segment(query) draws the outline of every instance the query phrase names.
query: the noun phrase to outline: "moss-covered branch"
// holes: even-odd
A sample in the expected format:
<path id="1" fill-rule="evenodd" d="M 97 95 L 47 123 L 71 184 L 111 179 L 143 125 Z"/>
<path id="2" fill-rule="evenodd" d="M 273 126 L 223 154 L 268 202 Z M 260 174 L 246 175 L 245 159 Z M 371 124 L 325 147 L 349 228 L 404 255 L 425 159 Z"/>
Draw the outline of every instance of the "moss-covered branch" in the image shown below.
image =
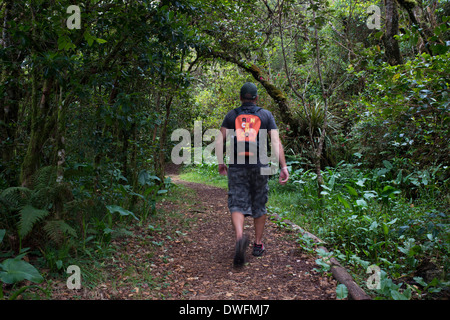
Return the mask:
<path id="1" fill-rule="evenodd" d="M 238 66 L 245 71 L 251 74 L 255 80 L 259 82 L 264 88 L 269 95 L 276 103 L 278 107 L 281 116 L 281 120 L 290 127 L 291 133 L 295 136 L 297 136 L 299 132 L 298 131 L 299 126 L 298 123 L 292 115 L 289 107 L 287 98 L 284 92 L 278 88 L 273 84 L 267 80 L 264 73 L 259 67 L 254 64 L 248 62 L 232 55 L 219 51 L 210 51 L 205 55 L 210 56 L 215 58 L 219 58 L 225 61 L 233 63 Z"/>

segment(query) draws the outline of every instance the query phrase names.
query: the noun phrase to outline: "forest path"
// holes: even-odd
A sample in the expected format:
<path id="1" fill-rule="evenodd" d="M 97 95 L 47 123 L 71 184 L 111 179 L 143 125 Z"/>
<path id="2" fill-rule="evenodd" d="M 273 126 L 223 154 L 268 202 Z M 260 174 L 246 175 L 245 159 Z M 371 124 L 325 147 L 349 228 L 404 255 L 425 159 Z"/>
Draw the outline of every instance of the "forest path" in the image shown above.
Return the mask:
<path id="1" fill-rule="evenodd" d="M 165 280 L 171 284 L 160 290 L 159 294 L 166 299 L 224 300 L 229 299 L 265 299 L 288 300 L 296 299 L 305 300 L 325 300 L 336 299 L 336 281 L 314 271 L 316 259 L 301 251 L 295 241 L 294 233 L 278 226 L 267 218 L 263 240 L 267 251 L 260 257 L 254 257 L 251 253 L 251 245 L 254 239 L 254 230 L 252 218 L 245 218 L 245 231 L 250 237 L 250 245 L 247 251 L 247 264 L 241 268 L 234 268 L 232 264 L 234 253 L 234 235 L 227 206 L 227 190 L 198 183 L 181 181 L 176 174 L 171 174 L 172 181 L 177 185 L 181 184 L 195 191 L 194 208 L 180 207 L 171 209 L 181 210 L 182 214 L 194 220 L 185 231 L 181 230 L 183 234 L 182 240 L 178 240 L 167 243 L 170 247 L 165 253 L 163 269 L 171 271 Z M 165 203 L 163 207 L 171 204 Z"/>
<path id="2" fill-rule="evenodd" d="M 336 300 L 336 281 L 315 271 L 315 257 L 301 250 L 296 242 L 296 232 L 278 226 L 267 218 L 263 241 L 267 251 L 260 257 L 254 257 L 251 253 L 251 245 L 254 240 L 254 230 L 252 218 L 245 218 L 245 231 L 250 237 L 250 245 L 247 251 L 247 262 L 242 268 L 233 268 L 233 262 L 235 240 L 227 205 L 227 190 L 203 184 L 182 181 L 176 173 L 169 173 L 175 185 L 169 195 L 157 203 L 157 214 L 153 215 L 143 224 L 132 224 L 127 227 L 127 235 L 114 238 L 111 243 L 111 256 L 97 262 L 97 266 L 89 270 L 83 269 L 84 274 L 95 281 L 82 280 L 82 290 L 69 290 L 65 281 L 56 280 L 43 286 L 52 286 L 52 299 L 57 300 L 77 299 L 90 300 L 266 300 Z"/>

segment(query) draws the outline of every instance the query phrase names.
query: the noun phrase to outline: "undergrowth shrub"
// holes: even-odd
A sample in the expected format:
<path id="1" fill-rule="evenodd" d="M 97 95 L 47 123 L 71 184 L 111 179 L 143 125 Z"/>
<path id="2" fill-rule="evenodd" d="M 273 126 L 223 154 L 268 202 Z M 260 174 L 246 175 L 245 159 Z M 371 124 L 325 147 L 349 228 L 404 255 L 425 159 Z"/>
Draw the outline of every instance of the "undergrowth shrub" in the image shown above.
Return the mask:
<path id="1" fill-rule="evenodd" d="M 369 264 L 375 264 L 381 267 L 394 279 L 408 279 L 417 285 L 419 280 L 434 284 L 429 290 L 440 290 L 448 286 L 449 250 L 450 243 L 449 234 L 448 203 L 449 178 L 445 178 L 445 167 L 439 166 L 413 171 L 399 167 L 400 162 L 383 160 L 383 167 L 366 169 L 361 165 L 365 158 L 360 154 L 356 154 L 354 158 L 360 161 L 353 164 L 342 162 L 333 168 L 327 168 L 322 172 L 325 182 L 319 195 L 316 173 L 299 167 L 297 163 L 289 163 L 291 175 L 290 186 L 279 186 L 276 179 L 270 179 L 269 210 L 277 212 L 281 217 L 292 221 L 324 240 L 329 248 L 353 270 L 362 279 L 366 279 L 365 270 Z M 423 272 L 424 265 L 428 268 L 427 272 Z M 365 261 L 363 269 L 361 261 Z"/>
<path id="2" fill-rule="evenodd" d="M 22 245 L 22 241 L 27 240 L 38 245 L 45 243 L 46 238 L 27 238 L 31 233 L 36 225 L 42 225 L 42 229 L 47 237 L 51 239 L 60 239 L 64 236 L 76 237 L 76 231 L 69 225 L 65 222 L 66 215 L 63 209 L 65 203 L 73 198 L 70 188 L 66 183 L 56 183 L 56 169 L 53 167 L 44 167 L 37 171 L 32 180 L 32 184 L 30 188 L 22 187 L 10 187 L 0 192 L 0 204 L 1 202 L 0 213 L 4 221 L 3 226 L 11 236 L 7 238 L 10 240 L 10 246 L 13 250 L 20 251 Z"/>

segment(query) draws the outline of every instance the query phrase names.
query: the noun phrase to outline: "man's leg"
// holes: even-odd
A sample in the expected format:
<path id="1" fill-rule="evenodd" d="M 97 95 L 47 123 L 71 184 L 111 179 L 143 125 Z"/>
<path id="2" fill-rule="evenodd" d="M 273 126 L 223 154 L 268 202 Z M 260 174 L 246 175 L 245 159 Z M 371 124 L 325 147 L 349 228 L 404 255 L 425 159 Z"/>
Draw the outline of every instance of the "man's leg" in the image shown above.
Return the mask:
<path id="1" fill-rule="evenodd" d="M 266 216 L 265 214 L 260 217 L 254 219 L 255 235 L 255 243 L 259 245 L 260 244 L 262 244 L 262 238 L 264 230 L 266 218 Z"/>
<path id="2" fill-rule="evenodd" d="M 253 171 L 252 184 L 252 211 L 255 216 L 254 220 L 255 234 L 255 240 L 253 248 L 253 256 L 261 256 L 265 250 L 262 240 L 264 229 L 265 228 L 266 214 L 267 211 L 265 206 L 267 202 L 268 198 L 268 176 L 262 175 L 258 167 Z"/>
<path id="3" fill-rule="evenodd" d="M 231 213 L 232 219 L 232 223 L 235 231 L 236 239 L 235 254 L 233 262 L 236 267 L 242 266 L 245 262 L 245 252 L 249 244 L 249 240 L 248 236 L 243 233 L 244 225 L 244 220 L 245 216 L 240 212 L 235 211 Z"/>
<path id="4" fill-rule="evenodd" d="M 242 238 L 243 234 L 244 224 L 244 215 L 240 212 L 239 212 L 236 211 L 231 213 L 232 224 L 234 228 L 236 238 L 236 242 L 237 241 Z"/>
<path id="5" fill-rule="evenodd" d="M 248 246 L 249 242 L 248 236 L 244 234 L 244 220 L 245 218 L 243 210 L 246 210 L 251 200 L 248 185 L 249 187 L 249 180 L 247 177 L 247 170 L 244 168 L 240 168 L 230 167 L 228 171 L 228 207 L 231 213 L 232 224 L 235 232 L 236 243 L 235 247 L 234 266 L 242 266 L 245 262 L 245 252 Z"/>

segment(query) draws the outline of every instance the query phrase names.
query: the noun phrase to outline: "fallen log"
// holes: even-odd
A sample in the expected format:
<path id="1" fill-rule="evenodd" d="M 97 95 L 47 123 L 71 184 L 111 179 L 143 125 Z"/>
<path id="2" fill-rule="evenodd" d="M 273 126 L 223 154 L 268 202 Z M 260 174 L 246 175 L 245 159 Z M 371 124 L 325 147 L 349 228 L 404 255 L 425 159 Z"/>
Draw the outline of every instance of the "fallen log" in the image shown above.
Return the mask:
<path id="1" fill-rule="evenodd" d="M 359 287 L 352 277 L 347 271 L 333 256 L 326 262 L 330 265 L 330 269 L 332 273 L 334 278 L 339 282 L 345 285 L 352 300 L 371 300 L 370 296 L 365 293 L 364 290 Z M 328 253 L 328 250 L 322 246 L 317 249 L 321 249 Z"/>

